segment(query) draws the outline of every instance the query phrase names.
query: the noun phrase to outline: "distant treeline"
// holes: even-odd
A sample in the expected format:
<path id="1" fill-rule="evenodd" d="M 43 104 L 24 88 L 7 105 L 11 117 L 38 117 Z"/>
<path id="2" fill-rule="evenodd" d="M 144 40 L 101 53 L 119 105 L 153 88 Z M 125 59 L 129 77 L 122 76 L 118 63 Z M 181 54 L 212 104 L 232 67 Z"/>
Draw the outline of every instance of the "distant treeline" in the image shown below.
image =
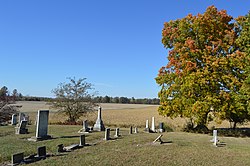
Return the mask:
<path id="1" fill-rule="evenodd" d="M 95 102 L 100 103 L 114 103 L 131 104 L 151 104 L 156 105 L 160 104 L 160 100 L 156 98 L 151 99 L 147 98 L 139 99 L 135 99 L 134 97 L 130 98 L 124 97 L 111 97 L 107 96 L 103 97 L 102 96 L 98 96 L 94 98 Z"/>
<path id="2" fill-rule="evenodd" d="M 135 99 L 134 97 L 130 98 L 124 97 L 113 97 L 107 96 L 101 97 L 103 96 L 98 96 L 93 98 L 93 100 L 97 103 L 112 103 L 131 104 L 147 104 L 158 105 L 160 102 L 161 101 L 157 98 L 149 99 L 151 98 Z M 24 96 L 15 89 L 11 92 L 6 86 L 3 86 L 0 90 L 0 101 L 45 101 L 47 102 L 53 100 L 53 98 L 45 97 L 26 96 Z"/>

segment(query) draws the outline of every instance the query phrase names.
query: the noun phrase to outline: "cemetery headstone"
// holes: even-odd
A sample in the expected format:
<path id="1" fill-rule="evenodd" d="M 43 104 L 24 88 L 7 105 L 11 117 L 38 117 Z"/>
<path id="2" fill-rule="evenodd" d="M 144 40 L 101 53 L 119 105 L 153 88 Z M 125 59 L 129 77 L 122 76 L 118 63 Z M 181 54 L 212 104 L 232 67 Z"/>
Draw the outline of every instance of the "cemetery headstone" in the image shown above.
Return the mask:
<path id="1" fill-rule="evenodd" d="M 98 110 L 98 116 L 95 124 L 93 129 L 96 131 L 105 131 L 105 129 L 101 116 L 101 107 L 99 107 Z"/>
<path id="2" fill-rule="evenodd" d="M 150 132 L 149 126 L 149 122 L 150 121 L 146 120 L 146 125 L 145 130 L 146 132 Z"/>
<path id="3" fill-rule="evenodd" d="M 117 128 L 115 129 L 115 133 L 114 137 L 119 137 L 120 136 L 119 132 L 119 128 Z"/>
<path id="4" fill-rule="evenodd" d="M 159 135 L 153 142 L 153 143 L 157 143 L 157 142 L 161 144 L 164 142 L 161 140 L 161 137 L 164 135 Z"/>
<path id="5" fill-rule="evenodd" d="M 151 128 L 152 132 L 155 132 L 155 119 L 156 118 L 152 117 L 152 124 Z"/>
<path id="6" fill-rule="evenodd" d="M 11 160 L 11 164 L 14 165 L 20 164 L 20 163 L 24 161 L 24 153 L 15 153 L 17 154 L 13 154 Z"/>
<path id="7" fill-rule="evenodd" d="M 38 116 L 36 130 L 36 138 L 39 139 L 46 139 L 50 137 L 47 133 L 48 133 L 48 122 L 49 114 L 49 110 L 39 110 L 38 112 Z"/>
<path id="8" fill-rule="evenodd" d="M 138 128 L 136 127 L 135 126 L 134 131 L 135 134 L 138 133 Z"/>
<path id="9" fill-rule="evenodd" d="M 59 144 L 58 146 L 57 144 L 58 150 L 59 154 L 61 152 L 65 152 L 63 144 Z"/>
<path id="10" fill-rule="evenodd" d="M 80 135 L 80 142 L 79 146 L 80 146 L 84 147 L 85 145 L 85 135 Z"/>
<path id="11" fill-rule="evenodd" d="M 86 120 L 84 121 L 83 122 L 83 131 L 85 132 L 89 132 L 88 121 Z"/>
<path id="12" fill-rule="evenodd" d="M 46 158 L 46 146 L 41 146 L 43 147 L 38 147 L 37 149 L 37 153 L 38 157 L 42 158 Z"/>
<path id="13" fill-rule="evenodd" d="M 160 123 L 159 124 L 159 132 L 161 133 L 165 131 L 164 127 L 164 123 L 162 122 Z"/>
<path id="14" fill-rule="evenodd" d="M 90 129 L 88 126 L 88 122 L 89 121 L 85 120 L 83 122 L 83 128 L 78 131 L 78 133 L 87 133 L 91 130 Z"/>
<path id="15" fill-rule="evenodd" d="M 21 123 L 18 124 L 16 128 L 15 126 L 15 134 L 27 134 L 28 133 L 28 129 L 26 129 L 27 123 L 29 122 L 22 120 Z"/>
<path id="16" fill-rule="evenodd" d="M 16 114 L 12 114 L 11 126 L 12 125 L 16 125 L 17 123 L 17 115 Z"/>
<path id="17" fill-rule="evenodd" d="M 107 140 L 105 141 L 110 140 L 110 128 L 106 128 L 105 132 L 105 136 L 104 140 Z"/>
<path id="18" fill-rule="evenodd" d="M 217 146 L 218 140 L 217 134 L 217 130 L 213 130 L 213 145 Z"/>
<path id="19" fill-rule="evenodd" d="M 49 114 L 49 110 L 38 110 L 36 126 L 36 133 L 35 137 L 32 137 L 27 140 L 32 141 L 38 141 L 47 139 L 51 139 L 51 137 L 52 136 L 48 135 L 48 126 Z"/>
<path id="20" fill-rule="evenodd" d="M 26 120 L 24 119 L 25 115 L 25 114 L 21 112 L 20 111 L 19 116 L 18 123 L 20 124 L 22 120 Z"/>
<path id="21" fill-rule="evenodd" d="M 132 134 L 132 130 L 133 130 L 132 126 L 130 126 L 129 133 L 130 134 Z"/>

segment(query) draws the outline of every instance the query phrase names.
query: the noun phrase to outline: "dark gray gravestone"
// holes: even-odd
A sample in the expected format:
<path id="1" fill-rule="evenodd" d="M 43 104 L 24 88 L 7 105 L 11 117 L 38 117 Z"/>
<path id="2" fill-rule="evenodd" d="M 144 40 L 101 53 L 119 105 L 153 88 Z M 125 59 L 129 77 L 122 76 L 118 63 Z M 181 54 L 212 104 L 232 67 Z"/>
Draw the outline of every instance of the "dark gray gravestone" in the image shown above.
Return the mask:
<path id="1" fill-rule="evenodd" d="M 159 124 L 159 132 L 161 133 L 165 131 L 164 127 L 164 123 L 162 122 L 160 123 Z"/>
<path id="2" fill-rule="evenodd" d="M 20 164 L 23 160 L 24 162 L 24 154 L 22 153 L 15 153 L 17 154 L 13 154 L 12 157 L 11 164 L 14 165 Z"/>
<path id="3" fill-rule="evenodd" d="M 89 132 L 88 121 L 86 120 L 84 121 L 83 122 L 83 132 Z"/>
<path id="4" fill-rule="evenodd" d="M 49 110 L 39 110 L 38 113 L 37 125 L 36 130 L 36 138 L 42 138 L 40 139 L 46 138 L 48 137 L 48 133 L 47 135 L 48 129 L 48 122 L 49 114 Z"/>
<path id="5" fill-rule="evenodd" d="M 105 141 L 110 140 L 110 128 L 106 128 L 105 131 L 105 136 L 104 140 L 107 140 Z"/>
<path id="6" fill-rule="evenodd" d="M 130 126 L 129 133 L 130 134 L 132 134 L 132 128 L 133 130 L 132 126 Z"/>
<path id="7" fill-rule="evenodd" d="M 63 144 L 59 144 L 58 147 L 58 152 L 60 153 L 61 152 L 65 152 Z"/>
<path id="8" fill-rule="evenodd" d="M 80 142 L 79 146 L 80 146 L 84 147 L 85 145 L 85 135 L 80 135 Z"/>
<path id="9" fill-rule="evenodd" d="M 15 127 L 15 134 L 27 134 L 28 133 L 28 129 L 26 129 L 27 124 L 28 122 L 23 120 L 17 125 L 19 126 Z"/>
<path id="10" fill-rule="evenodd" d="M 38 147 L 37 150 L 38 157 L 46 158 L 46 146 L 41 146 L 43 147 Z"/>

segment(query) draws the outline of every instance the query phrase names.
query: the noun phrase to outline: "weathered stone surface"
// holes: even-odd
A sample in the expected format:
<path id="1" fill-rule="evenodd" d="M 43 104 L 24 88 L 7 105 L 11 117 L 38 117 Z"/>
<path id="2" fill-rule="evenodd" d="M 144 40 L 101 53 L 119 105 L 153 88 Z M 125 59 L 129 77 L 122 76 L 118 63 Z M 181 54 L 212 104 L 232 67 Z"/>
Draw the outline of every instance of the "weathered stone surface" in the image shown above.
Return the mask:
<path id="1" fill-rule="evenodd" d="M 40 139 L 46 138 L 48 137 L 48 133 L 47 135 L 48 129 L 48 122 L 49 114 L 49 110 L 39 110 L 38 113 L 37 125 L 36 130 L 36 138 L 42 138 Z"/>
<path id="2" fill-rule="evenodd" d="M 159 132 L 161 133 L 165 131 L 164 127 L 164 123 L 162 122 L 160 123 L 159 124 Z"/>
<path id="3" fill-rule="evenodd" d="M 110 128 L 106 128 L 105 131 L 105 136 L 104 140 L 107 140 L 105 141 L 110 140 Z"/>
<path id="4" fill-rule="evenodd" d="M 16 128 L 15 126 L 15 134 L 27 134 L 28 133 L 28 129 L 26 129 L 27 124 L 28 122 L 24 120 L 22 120 L 21 123 L 20 122 Z"/>
<path id="5" fill-rule="evenodd" d="M 17 115 L 16 114 L 12 114 L 11 126 L 12 125 L 16 125 L 17 123 Z"/>
<path id="6" fill-rule="evenodd" d="M 105 129 L 101 116 L 101 107 L 99 107 L 98 110 L 98 116 L 95 124 L 93 130 L 98 131 L 105 131 Z"/>
<path id="7" fill-rule="evenodd" d="M 24 153 L 15 153 L 17 154 L 13 154 L 11 160 L 11 165 L 15 165 L 19 164 L 24 161 Z"/>
<path id="8" fill-rule="evenodd" d="M 155 119 L 156 118 L 152 117 L 152 122 L 151 131 L 154 132 L 155 132 Z"/>
<path id="9" fill-rule="evenodd" d="M 85 146 L 85 135 L 80 135 L 80 142 L 79 146 L 83 146 L 81 147 Z"/>
<path id="10" fill-rule="evenodd" d="M 153 143 L 157 143 L 157 142 L 161 144 L 163 143 L 161 139 L 161 137 L 164 135 L 159 135 L 153 142 Z"/>
<path id="11" fill-rule="evenodd" d="M 132 134 L 133 127 L 131 125 L 129 129 L 129 134 Z"/>
<path id="12" fill-rule="evenodd" d="M 38 157 L 46 158 L 46 146 L 42 146 L 37 148 L 37 153 Z"/>
<path id="13" fill-rule="evenodd" d="M 119 130 L 119 128 L 117 128 L 115 129 L 115 133 L 114 137 L 120 137 Z"/>

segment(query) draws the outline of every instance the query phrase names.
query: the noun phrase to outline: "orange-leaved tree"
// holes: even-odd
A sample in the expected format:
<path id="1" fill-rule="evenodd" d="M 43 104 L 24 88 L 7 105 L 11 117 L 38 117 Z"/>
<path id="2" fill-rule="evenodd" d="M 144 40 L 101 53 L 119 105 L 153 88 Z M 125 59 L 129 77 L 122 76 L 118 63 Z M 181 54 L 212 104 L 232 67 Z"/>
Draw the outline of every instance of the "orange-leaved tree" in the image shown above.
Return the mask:
<path id="1" fill-rule="evenodd" d="M 236 40 L 240 34 L 237 29 L 232 17 L 224 10 L 218 11 L 216 7 L 212 6 L 207 8 L 204 14 L 199 14 L 195 16 L 190 14 L 184 18 L 164 23 L 164 27 L 162 31 L 162 44 L 169 50 L 168 59 L 168 64 L 160 69 L 156 81 L 161 87 L 159 94 L 161 105 L 157 111 L 162 115 L 174 118 L 178 116 L 189 118 L 195 123 L 197 128 L 206 128 L 210 118 L 210 114 L 219 119 L 228 119 L 227 115 L 236 110 L 236 115 L 247 112 L 234 102 L 246 77 L 246 73 L 244 70 L 247 64 L 247 55 L 238 47 Z M 229 119 L 236 123 L 243 122 L 236 119 Z M 249 113 L 242 119 L 250 119 Z"/>

